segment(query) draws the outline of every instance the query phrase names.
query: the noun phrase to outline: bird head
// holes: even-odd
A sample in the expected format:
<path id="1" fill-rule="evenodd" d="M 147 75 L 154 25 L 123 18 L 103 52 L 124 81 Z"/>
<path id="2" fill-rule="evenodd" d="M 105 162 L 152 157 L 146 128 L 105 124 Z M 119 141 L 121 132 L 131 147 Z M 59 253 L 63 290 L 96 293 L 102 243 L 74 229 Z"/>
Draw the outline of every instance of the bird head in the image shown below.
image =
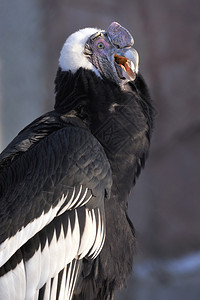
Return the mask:
<path id="1" fill-rule="evenodd" d="M 85 69 L 92 70 L 95 74 L 103 79 L 106 78 L 120 85 L 124 85 L 126 83 L 135 79 L 138 72 L 139 57 L 137 52 L 133 47 L 134 42 L 133 38 L 127 29 L 126 29 L 116 22 L 114 22 L 108 27 L 107 31 L 100 30 L 95 28 L 87 28 L 79 30 L 68 37 L 62 49 L 59 61 L 59 65 L 62 71 L 66 71 L 70 70 L 74 73 L 81 67 Z"/>

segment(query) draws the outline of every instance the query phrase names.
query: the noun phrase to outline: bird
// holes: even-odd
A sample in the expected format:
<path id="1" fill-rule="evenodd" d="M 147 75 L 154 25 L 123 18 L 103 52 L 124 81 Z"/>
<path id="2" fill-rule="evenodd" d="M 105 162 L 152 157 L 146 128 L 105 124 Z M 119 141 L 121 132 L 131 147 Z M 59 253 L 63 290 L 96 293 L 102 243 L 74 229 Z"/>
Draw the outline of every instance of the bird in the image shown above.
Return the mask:
<path id="1" fill-rule="evenodd" d="M 115 291 L 123 288 L 132 269 L 136 240 L 134 227 L 128 216 L 128 197 L 147 159 L 154 123 L 155 108 L 147 86 L 139 70 L 139 54 L 133 47 L 134 39 L 128 30 L 115 21 L 105 30 L 90 27 L 78 30 L 67 38 L 61 50 L 55 81 L 55 105 L 53 110 L 39 117 L 23 129 L 0 154 L 0 299 L 31 300 L 35 299 L 96 300 L 114 300 Z"/>

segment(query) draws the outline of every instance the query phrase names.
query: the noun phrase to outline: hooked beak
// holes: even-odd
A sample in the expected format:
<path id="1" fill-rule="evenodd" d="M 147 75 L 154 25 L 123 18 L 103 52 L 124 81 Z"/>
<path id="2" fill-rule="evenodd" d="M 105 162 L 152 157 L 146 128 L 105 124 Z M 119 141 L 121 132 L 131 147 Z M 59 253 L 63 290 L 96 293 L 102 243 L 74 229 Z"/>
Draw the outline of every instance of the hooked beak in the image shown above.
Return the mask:
<path id="1" fill-rule="evenodd" d="M 134 42 L 134 40 L 132 36 L 127 29 L 126 29 L 116 22 L 113 22 L 109 27 L 107 31 L 107 34 L 111 44 L 113 45 L 114 49 L 114 53 L 113 57 L 114 65 L 117 74 L 122 84 L 125 81 L 131 81 L 135 80 L 138 69 L 139 57 L 137 51 L 133 48 Z"/>
<path id="2" fill-rule="evenodd" d="M 136 77 L 138 72 L 139 58 L 137 51 L 133 47 L 134 42 L 133 38 L 130 33 L 126 29 L 116 22 L 113 22 L 105 32 L 101 31 L 91 36 L 88 40 L 85 46 L 85 51 L 84 53 L 99 72 L 102 76 L 111 80 L 122 86 L 131 81 L 134 81 Z"/>
<path id="3" fill-rule="evenodd" d="M 128 59 L 124 56 L 119 56 L 121 55 L 114 54 L 114 64 L 118 75 L 121 80 L 126 79 L 130 81 L 131 81 L 135 80 L 136 76 L 136 72 L 135 67 L 132 61 Z"/>

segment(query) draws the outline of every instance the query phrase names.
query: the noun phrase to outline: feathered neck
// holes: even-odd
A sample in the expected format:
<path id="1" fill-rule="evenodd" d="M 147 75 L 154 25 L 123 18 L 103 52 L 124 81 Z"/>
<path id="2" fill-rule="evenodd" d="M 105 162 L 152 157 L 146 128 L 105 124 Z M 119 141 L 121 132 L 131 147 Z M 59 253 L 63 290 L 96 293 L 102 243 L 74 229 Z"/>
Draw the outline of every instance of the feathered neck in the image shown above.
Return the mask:
<path id="1" fill-rule="evenodd" d="M 56 75 L 55 84 L 55 110 L 60 113 L 67 113 L 72 111 L 79 117 L 83 119 L 86 123 L 91 124 L 92 119 L 97 120 L 101 117 L 100 123 L 102 120 L 102 115 L 109 111 L 112 104 L 116 103 L 120 103 L 122 100 L 122 94 L 124 93 L 119 86 L 115 83 L 109 80 L 100 78 L 92 71 L 81 68 L 74 74 L 70 71 L 63 71 L 59 68 Z M 94 123 L 93 126 L 94 129 Z"/>
<path id="2" fill-rule="evenodd" d="M 101 115 L 101 119 L 103 118 L 102 114 L 108 115 L 113 115 L 117 108 L 118 107 L 126 107 L 131 105 L 133 115 L 134 123 L 137 123 L 138 116 L 137 115 L 138 110 L 143 113 L 147 120 L 148 126 L 151 132 L 153 125 L 154 111 L 147 87 L 141 75 L 139 74 L 134 82 L 127 84 L 126 88 L 123 90 L 115 83 L 109 80 L 100 78 L 92 71 L 80 68 L 74 74 L 70 71 L 64 71 L 59 68 L 58 69 L 55 81 L 55 110 L 61 114 L 68 113 L 73 111 L 77 116 L 83 119 L 91 119 L 87 121 L 90 122 L 92 117 L 96 121 L 96 114 Z"/>
<path id="3" fill-rule="evenodd" d="M 115 183 L 113 186 L 124 193 L 128 194 L 145 161 L 148 152 L 153 122 L 154 110 L 151 103 L 147 88 L 140 74 L 135 81 L 128 84 L 126 90 L 122 90 L 118 85 L 110 81 L 101 79 L 95 75 L 92 71 L 80 69 L 74 74 L 70 72 L 63 72 L 59 68 L 55 82 L 56 86 L 55 90 L 56 96 L 55 110 L 62 114 L 69 112 L 73 113 L 84 121 L 92 133 L 100 142 L 103 146 L 115 175 L 113 179 Z M 123 187 L 119 185 L 126 183 Z M 127 178 L 120 178 L 123 176 Z"/>

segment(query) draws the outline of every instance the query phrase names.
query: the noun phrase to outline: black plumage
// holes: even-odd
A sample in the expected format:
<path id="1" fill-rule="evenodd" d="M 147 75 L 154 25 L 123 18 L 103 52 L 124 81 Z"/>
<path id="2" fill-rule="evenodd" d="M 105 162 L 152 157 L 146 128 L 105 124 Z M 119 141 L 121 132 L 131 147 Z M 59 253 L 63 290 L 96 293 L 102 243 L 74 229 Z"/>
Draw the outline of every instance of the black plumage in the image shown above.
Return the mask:
<path id="1" fill-rule="evenodd" d="M 130 191 L 145 162 L 148 153 L 153 125 L 154 109 L 145 83 L 141 75 L 137 73 L 136 80 L 127 82 L 123 87 L 107 78 L 100 78 L 91 70 L 80 68 L 74 73 L 69 70 L 64 71 L 59 67 L 55 82 L 55 92 L 56 96 L 55 109 L 34 121 L 23 130 L 19 134 L 0 155 L 0 244 L 2 256 L 0 272 L 0 298 L 7 299 L 15 292 L 15 285 L 21 285 L 21 294 L 18 299 L 62 299 L 63 294 L 67 299 L 82 300 L 112 299 L 115 289 L 122 288 L 132 268 L 135 239 L 133 226 L 127 215 L 127 202 Z M 15 282 L 10 292 L 5 291 L 8 279 Z M 67 286 L 68 290 L 64 295 L 62 285 Z M 18 266 L 25 271 L 16 271 Z M 17 279 L 13 277 L 13 270 L 17 275 Z"/>

